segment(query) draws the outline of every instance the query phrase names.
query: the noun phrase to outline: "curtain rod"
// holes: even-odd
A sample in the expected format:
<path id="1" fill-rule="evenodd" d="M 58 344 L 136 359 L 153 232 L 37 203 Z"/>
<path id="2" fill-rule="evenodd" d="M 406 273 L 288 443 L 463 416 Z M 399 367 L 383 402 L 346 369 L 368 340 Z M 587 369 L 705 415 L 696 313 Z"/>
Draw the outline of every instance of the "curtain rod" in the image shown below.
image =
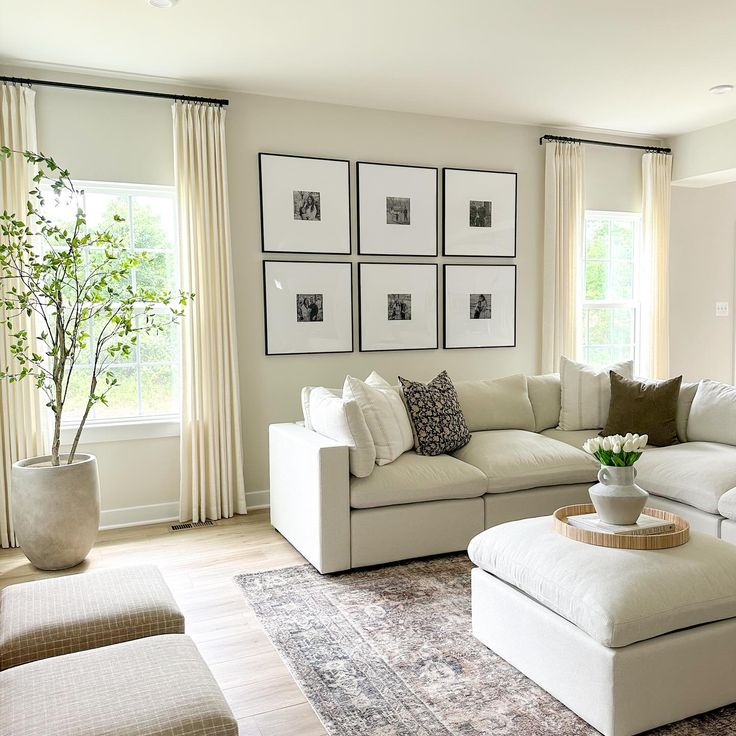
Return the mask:
<path id="1" fill-rule="evenodd" d="M 131 89 L 63 82 L 6 76 L 0 76 L 0 82 L 8 82 L 23 85 L 36 85 L 78 90 L 82 90 L 127 95 L 192 102 L 225 106 L 229 104 L 229 99 L 210 98 Z"/>
<path id="2" fill-rule="evenodd" d="M 620 143 L 588 139 L 582 139 L 564 136 L 548 135 L 544 135 L 539 140 L 539 144 L 542 145 L 544 141 L 557 141 L 570 142 L 611 147 L 643 150 L 651 152 L 670 154 L 672 149 L 667 147 L 649 146 Z"/>

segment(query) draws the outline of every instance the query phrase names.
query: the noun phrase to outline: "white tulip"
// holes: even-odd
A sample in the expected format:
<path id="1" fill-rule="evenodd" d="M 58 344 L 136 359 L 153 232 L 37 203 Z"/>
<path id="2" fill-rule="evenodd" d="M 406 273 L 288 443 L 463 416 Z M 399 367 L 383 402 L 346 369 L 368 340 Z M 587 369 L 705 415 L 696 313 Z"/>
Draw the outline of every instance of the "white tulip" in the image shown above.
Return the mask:
<path id="1" fill-rule="evenodd" d="M 613 444 L 612 448 L 612 452 L 615 454 L 621 454 L 621 445 L 618 441 Z"/>
<path id="2" fill-rule="evenodd" d="M 629 439 L 624 442 L 623 447 L 623 451 L 626 453 L 630 453 L 634 451 L 635 447 L 634 442 L 630 439 Z"/>
<path id="3" fill-rule="evenodd" d="M 601 439 L 603 438 L 597 437 L 593 437 L 588 440 L 589 445 L 593 454 L 600 449 L 601 445 Z"/>
<path id="4" fill-rule="evenodd" d="M 624 439 L 624 443 L 631 441 L 633 439 L 634 435 L 633 436 L 631 432 L 627 433 L 623 439 Z"/>
<path id="5" fill-rule="evenodd" d="M 609 437 L 604 437 L 602 440 L 602 449 L 606 451 L 610 451 L 612 446 L 611 438 Z"/>
<path id="6" fill-rule="evenodd" d="M 593 454 L 593 450 L 591 448 L 590 441 L 586 440 L 583 445 L 582 448 L 586 453 Z"/>
<path id="7" fill-rule="evenodd" d="M 640 436 L 638 444 L 638 450 L 643 450 L 646 446 L 648 442 L 648 436 L 649 435 L 645 434 Z"/>

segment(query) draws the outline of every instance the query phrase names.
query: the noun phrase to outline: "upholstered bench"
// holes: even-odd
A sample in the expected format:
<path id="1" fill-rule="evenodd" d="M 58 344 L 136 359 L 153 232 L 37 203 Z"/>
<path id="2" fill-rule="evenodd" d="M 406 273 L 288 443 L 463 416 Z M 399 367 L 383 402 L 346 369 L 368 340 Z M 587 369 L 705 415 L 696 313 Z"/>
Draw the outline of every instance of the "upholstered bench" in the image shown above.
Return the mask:
<path id="1" fill-rule="evenodd" d="M 0 734 L 18 736 L 182 736 L 237 736 L 237 723 L 214 678 L 189 637 L 182 635 L 165 635 L 136 640 L 101 648 L 29 663 L 0 672 Z"/>
<path id="2" fill-rule="evenodd" d="M 9 586 L 0 592 L 0 671 L 36 660 L 99 647 L 144 637 L 184 632 L 184 618 L 160 572 L 155 566 L 138 566 L 71 575 Z"/>
<path id="3" fill-rule="evenodd" d="M 703 534 L 692 534 L 690 541 L 681 547 L 658 551 L 619 550 L 592 546 L 564 538 L 553 530 L 549 516 L 507 523 L 482 532 L 471 541 L 468 554 L 477 567 L 472 572 L 472 631 L 478 639 L 607 736 L 627 736 L 736 702 L 736 546 Z"/>

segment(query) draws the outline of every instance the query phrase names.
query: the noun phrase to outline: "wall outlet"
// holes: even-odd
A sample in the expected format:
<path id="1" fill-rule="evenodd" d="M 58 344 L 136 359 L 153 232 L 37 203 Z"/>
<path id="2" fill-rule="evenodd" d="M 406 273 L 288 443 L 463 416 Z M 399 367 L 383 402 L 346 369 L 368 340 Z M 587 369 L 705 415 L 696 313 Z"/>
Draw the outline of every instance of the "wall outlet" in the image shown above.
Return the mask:
<path id="1" fill-rule="evenodd" d="M 729 302 L 715 302 L 715 317 L 729 317 Z"/>

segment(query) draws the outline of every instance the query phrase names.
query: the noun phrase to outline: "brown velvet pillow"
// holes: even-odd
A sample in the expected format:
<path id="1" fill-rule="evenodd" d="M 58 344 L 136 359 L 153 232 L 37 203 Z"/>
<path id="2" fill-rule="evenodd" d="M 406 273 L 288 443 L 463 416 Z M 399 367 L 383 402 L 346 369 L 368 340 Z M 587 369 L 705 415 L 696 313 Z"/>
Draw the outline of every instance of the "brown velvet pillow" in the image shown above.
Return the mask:
<path id="1" fill-rule="evenodd" d="M 602 434 L 607 435 L 632 433 L 649 435 L 649 445 L 664 446 L 678 443 L 676 415 L 682 376 L 662 381 L 650 381 L 644 382 L 625 378 L 610 370 L 611 394 L 608 419 Z"/>

